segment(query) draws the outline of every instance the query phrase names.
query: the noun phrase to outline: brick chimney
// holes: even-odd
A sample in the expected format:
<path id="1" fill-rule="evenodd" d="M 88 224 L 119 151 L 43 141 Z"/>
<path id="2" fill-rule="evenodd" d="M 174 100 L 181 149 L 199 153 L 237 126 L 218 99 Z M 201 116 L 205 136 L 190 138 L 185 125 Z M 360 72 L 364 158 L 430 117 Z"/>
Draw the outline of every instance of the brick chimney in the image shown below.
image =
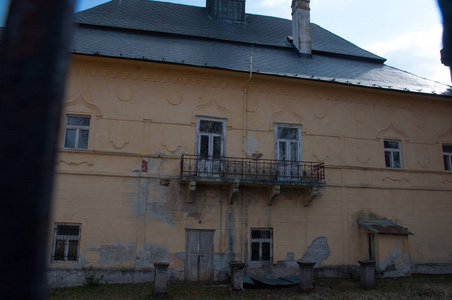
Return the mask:
<path id="1" fill-rule="evenodd" d="M 300 54 L 310 57 L 312 53 L 311 44 L 310 14 L 310 8 L 309 6 L 310 0 L 292 0 L 292 25 L 293 43 L 298 50 Z"/>
<path id="2" fill-rule="evenodd" d="M 245 22 L 245 0 L 206 0 L 206 7 L 208 11 L 210 17 L 216 19 L 222 19 L 239 22 Z"/>

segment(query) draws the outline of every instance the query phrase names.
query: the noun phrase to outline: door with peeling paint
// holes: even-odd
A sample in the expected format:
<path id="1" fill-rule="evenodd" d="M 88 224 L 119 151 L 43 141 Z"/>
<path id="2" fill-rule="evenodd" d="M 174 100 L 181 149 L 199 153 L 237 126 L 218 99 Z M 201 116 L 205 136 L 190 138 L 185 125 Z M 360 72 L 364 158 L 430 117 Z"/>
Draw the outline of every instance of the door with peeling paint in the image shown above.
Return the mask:
<path id="1" fill-rule="evenodd" d="M 213 272 L 214 246 L 213 242 L 214 238 L 214 230 L 186 230 L 186 235 L 186 281 L 209 281 L 213 280 Z"/>

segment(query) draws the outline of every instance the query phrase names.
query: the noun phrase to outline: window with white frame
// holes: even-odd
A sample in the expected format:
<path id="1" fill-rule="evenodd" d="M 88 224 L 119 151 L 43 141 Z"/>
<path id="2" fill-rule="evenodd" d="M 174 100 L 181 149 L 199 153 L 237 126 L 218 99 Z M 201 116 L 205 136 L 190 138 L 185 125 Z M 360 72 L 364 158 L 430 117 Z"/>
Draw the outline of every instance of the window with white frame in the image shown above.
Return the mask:
<path id="1" fill-rule="evenodd" d="M 222 174 L 224 166 L 225 145 L 226 127 L 226 120 L 220 119 L 202 117 L 198 117 L 197 121 L 196 152 L 198 156 L 197 163 L 197 176 L 219 177 Z"/>
<path id="2" fill-rule="evenodd" d="M 443 155 L 444 165 L 444 169 L 448 171 L 452 171 L 452 145 L 444 145 L 442 146 L 443 150 Z"/>
<path id="3" fill-rule="evenodd" d="M 203 157 L 219 157 L 224 156 L 224 147 L 225 131 L 226 127 L 225 120 L 221 120 L 208 118 L 198 118 L 197 127 L 197 154 Z"/>
<path id="4" fill-rule="evenodd" d="M 250 241 L 251 247 L 251 253 L 250 262 L 253 263 L 268 264 L 272 263 L 273 259 L 272 254 L 272 246 L 273 244 L 272 239 L 273 237 L 271 228 L 255 228 L 251 230 L 251 237 Z"/>
<path id="5" fill-rule="evenodd" d="M 55 223 L 53 241 L 52 254 L 52 258 L 51 258 L 53 262 L 64 262 L 77 261 L 79 257 L 80 237 L 81 225 L 77 224 Z"/>
<path id="6" fill-rule="evenodd" d="M 401 168 L 402 166 L 400 141 L 390 140 L 385 140 L 384 142 L 385 164 L 387 168 Z"/>
<path id="7" fill-rule="evenodd" d="M 90 123 L 90 116 L 83 116 L 67 115 L 66 120 L 65 132 L 64 143 L 64 148 L 71 149 L 88 149 L 88 143 Z"/>
<path id="8" fill-rule="evenodd" d="M 299 180 L 302 174 L 301 161 L 301 125 L 281 124 L 275 124 L 275 160 L 277 160 L 277 174 L 278 180 Z"/>

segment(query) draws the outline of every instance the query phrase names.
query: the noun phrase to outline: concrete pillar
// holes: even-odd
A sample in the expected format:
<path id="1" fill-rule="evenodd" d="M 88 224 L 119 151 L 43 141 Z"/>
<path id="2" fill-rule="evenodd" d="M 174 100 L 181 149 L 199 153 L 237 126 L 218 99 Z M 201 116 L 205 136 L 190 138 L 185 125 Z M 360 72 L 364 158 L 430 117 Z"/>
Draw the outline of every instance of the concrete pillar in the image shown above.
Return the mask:
<path id="1" fill-rule="evenodd" d="M 168 293 L 167 292 L 167 271 L 169 264 L 168 262 L 154 262 L 155 271 L 154 276 L 154 285 L 153 296 L 160 297 L 167 297 Z"/>
<path id="2" fill-rule="evenodd" d="M 231 269 L 231 275 L 230 288 L 231 292 L 236 293 L 240 293 L 244 292 L 243 283 L 243 270 L 245 266 L 245 264 L 240 262 L 235 261 L 231 261 L 230 263 Z"/>
<path id="3" fill-rule="evenodd" d="M 373 260 L 362 260 L 364 261 L 359 261 L 359 262 L 361 266 L 360 270 L 361 280 L 361 286 L 366 288 L 370 288 L 375 286 L 375 266 L 376 262 Z"/>
<path id="4" fill-rule="evenodd" d="M 314 272 L 313 268 L 316 263 L 312 262 L 309 262 L 297 261 L 298 265 L 299 265 L 300 275 L 299 289 L 303 291 L 312 291 L 313 289 L 313 282 Z"/>

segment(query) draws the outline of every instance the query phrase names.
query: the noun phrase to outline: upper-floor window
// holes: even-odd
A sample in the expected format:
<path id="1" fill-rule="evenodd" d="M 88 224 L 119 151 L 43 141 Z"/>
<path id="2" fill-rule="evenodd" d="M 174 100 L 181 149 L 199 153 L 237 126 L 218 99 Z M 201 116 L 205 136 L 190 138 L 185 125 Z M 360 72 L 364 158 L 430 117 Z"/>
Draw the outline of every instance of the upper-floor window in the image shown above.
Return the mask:
<path id="1" fill-rule="evenodd" d="M 384 142 L 385 164 L 387 168 L 400 168 L 402 167 L 401 154 L 401 150 L 400 141 L 389 140 L 385 140 Z"/>
<path id="2" fill-rule="evenodd" d="M 80 116 L 68 115 L 66 118 L 65 134 L 64 141 L 64 148 L 73 149 L 88 149 L 88 144 L 90 121 L 90 117 L 84 116 Z"/>
<path id="3" fill-rule="evenodd" d="M 296 180 L 301 178 L 302 169 L 301 166 L 301 126 L 297 125 L 275 124 L 275 160 L 277 160 L 277 174 L 278 180 Z"/>
<path id="4" fill-rule="evenodd" d="M 452 171 L 452 145 L 444 145 L 442 146 L 443 150 L 443 155 L 444 165 L 444 169 L 448 171 Z"/>
<path id="5" fill-rule="evenodd" d="M 81 224 L 71 224 L 55 223 L 53 240 L 52 255 L 52 261 L 60 261 L 64 262 L 69 261 L 77 261 L 79 257 L 80 232 L 81 228 Z"/>
<path id="6" fill-rule="evenodd" d="M 224 167 L 225 146 L 226 126 L 226 120 L 207 118 L 197 118 L 196 154 L 200 157 L 197 161 L 197 172 L 198 176 L 212 176 L 217 177 L 222 174 Z"/>

